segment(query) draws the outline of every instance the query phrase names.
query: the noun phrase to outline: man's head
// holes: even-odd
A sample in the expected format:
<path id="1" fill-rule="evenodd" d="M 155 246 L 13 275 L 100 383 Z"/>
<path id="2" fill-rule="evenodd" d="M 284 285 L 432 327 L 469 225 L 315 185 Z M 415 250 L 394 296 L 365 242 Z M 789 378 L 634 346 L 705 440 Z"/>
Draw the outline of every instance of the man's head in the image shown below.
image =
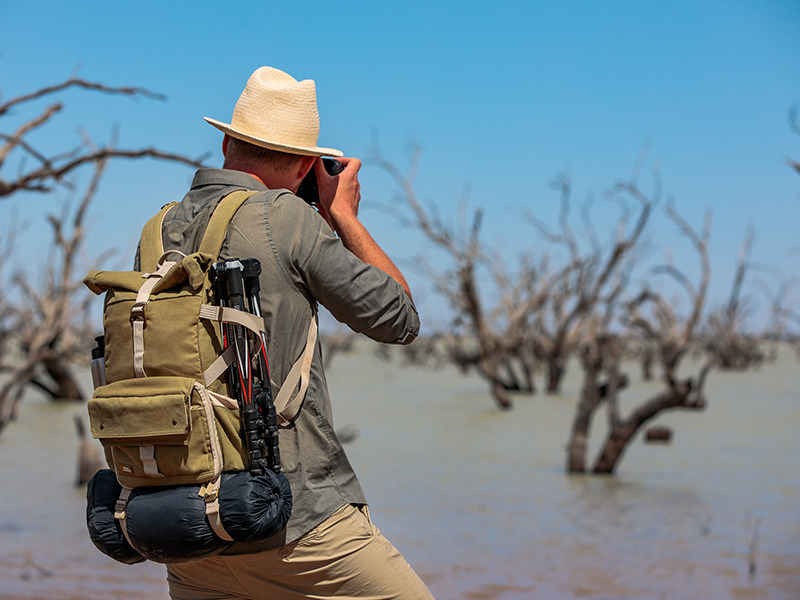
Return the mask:
<path id="1" fill-rule="evenodd" d="M 298 81 L 286 73 L 270 67 L 261 67 L 252 74 L 236 104 L 230 125 L 205 117 L 206 121 L 226 134 L 223 141 L 224 167 L 246 172 L 256 177 L 271 188 L 283 187 L 296 192 L 300 182 L 313 165 L 315 158 L 321 156 L 343 156 L 340 151 L 329 148 L 318 147 L 319 121 L 316 99 L 316 88 L 313 80 Z"/>
<path id="2" fill-rule="evenodd" d="M 312 167 L 316 157 L 282 152 L 261 147 L 241 140 L 226 134 L 223 140 L 223 153 L 225 157 L 223 168 L 246 172 L 256 177 L 271 189 L 284 188 L 296 193 L 302 180 Z"/>
<path id="3" fill-rule="evenodd" d="M 280 152 L 305 156 L 342 156 L 342 152 L 330 148 L 318 147 L 319 125 L 315 84 L 313 80 L 298 81 L 286 73 L 271 67 L 261 67 L 252 74 L 236 104 L 230 125 L 205 116 L 206 121 L 230 136 L 256 146 Z"/>

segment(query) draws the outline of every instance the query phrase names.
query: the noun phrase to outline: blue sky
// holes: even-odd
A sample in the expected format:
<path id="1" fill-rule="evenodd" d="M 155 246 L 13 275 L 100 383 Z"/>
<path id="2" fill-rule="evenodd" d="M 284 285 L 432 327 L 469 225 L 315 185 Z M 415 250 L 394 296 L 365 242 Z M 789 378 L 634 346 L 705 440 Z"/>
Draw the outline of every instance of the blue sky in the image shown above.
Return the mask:
<path id="1" fill-rule="evenodd" d="M 754 259 L 780 270 L 786 278 L 800 274 L 800 255 L 788 251 L 800 246 L 800 178 L 784 161 L 800 157 L 800 141 L 786 121 L 791 106 L 800 103 L 800 1 L 630 2 L 266 2 L 41 2 L 34 0 L 2 0 L 4 31 L 0 44 L 0 89 L 6 99 L 75 75 L 113 85 L 137 85 L 167 95 L 167 102 L 116 98 L 73 91 L 61 96 L 67 107 L 56 125 L 37 141 L 44 148 L 66 148 L 76 140 L 79 126 L 101 143 L 118 127 L 121 147 L 155 146 L 195 156 L 211 151 L 210 164 L 219 164 L 221 133 L 201 121 L 204 115 L 227 121 L 248 76 L 257 66 L 270 65 L 317 82 L 321 121 L 320 144 L 342 149 L 346 155 L 365 157 L 377 138 L 385 156 L 406 165 L 410 141 L 425 148 L 416 190 L 422 199 L 454 216 L 461 188 L 471 186 L 470 205 L 486 208 L 485 236 L 512 253 L 538 242 L 519 214 L 528 208 L 551 222 L 559 205 L 549 183 L 560 171 L 571 174 L 576 202 L 595 194 L 598 222 L 604 219 L 602 192 L 630 171 L 647 142 L 649 163 L 658 165 L 665 190 L 688 220 L 699 226 L 705 209 L 715 211 L 711 248 L 714 297 L 725 296 L 738 247 L 749 224 L 757 230 Z M 112 246 L 130 254 L 142 222 L 165 202 L 180 198 L 192 176 L 190 169 L 139 161 L 119 163 L 110 168 L 94 207 L 89 252 Z M 420 290 L 425 286 L 411 265 L 419 238 L 395 225 L 376 205 L 390 201 L 395 188 L 384 174 L 367 164 L 362 172 L 362 217 Z M 671 225 L 660 216 L 650 233 L 656 259 L 672 247 L 676 261 L 691 270 L 697 261 Z M 33 219 L 43 209 L 54 210 L 58 197 L 20 196 L 0 203 L 4 221 L 14 209 Z M 435 303 L 426 291 L 418 297 L 422 309 Z M 33 115 L 21 111 L 12 117 L 22 120 Z"/>

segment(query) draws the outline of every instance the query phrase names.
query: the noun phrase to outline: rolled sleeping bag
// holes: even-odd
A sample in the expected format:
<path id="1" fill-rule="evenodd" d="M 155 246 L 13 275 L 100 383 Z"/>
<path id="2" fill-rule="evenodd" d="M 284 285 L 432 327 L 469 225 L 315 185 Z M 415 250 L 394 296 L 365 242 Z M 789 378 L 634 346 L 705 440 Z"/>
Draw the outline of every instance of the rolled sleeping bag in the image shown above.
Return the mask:
<path id="1" fill-rule="evenodd" d="M 87 482 L 87 524 L 91 540 L 98 549 L 108 556 L 124 564 L 135 564 L 147 560 L 131 546 L 122 534 L 120 522 L 114 518 L 116 503 L 122 488 L 117 481 L 115 474 L 109 469 L 101 469 Z"/>
<path id="2" fill-rule="evenodd" d="M 247 471 L 222 473 L 219 493 L 219 509 L 222 525 L 234 542 L 223 540 L 216 535 L 206 517 L 206 502 L 200 494 L 200 485 L 137 488 L 131 492 L 126 508 L 126 527 L 131 549 L 145 558 L 162 564 L 196 560 L 217 554 L 237 542 L 253 542 L 265 540 L 283 529 L 291 513 L 292 499 L 290 487 L 284 475 L 267 470 L 265 474 L 253 475 Z M 115 492 L 102 495 L 105 500 L 114 495 L 110 508 L 112 518 L 121 487 L 112 473 Z M 123 547 L 124 540 L 118 522 L 113 524 L 123 541 L 113 540 Z M 106 530 L 102 534 L 104 538 L 115 538 L 106 523 Z M 96 546 L 105 552 L 94 538 Z M 90 536 L 94 528 L 90 525 Z"/>

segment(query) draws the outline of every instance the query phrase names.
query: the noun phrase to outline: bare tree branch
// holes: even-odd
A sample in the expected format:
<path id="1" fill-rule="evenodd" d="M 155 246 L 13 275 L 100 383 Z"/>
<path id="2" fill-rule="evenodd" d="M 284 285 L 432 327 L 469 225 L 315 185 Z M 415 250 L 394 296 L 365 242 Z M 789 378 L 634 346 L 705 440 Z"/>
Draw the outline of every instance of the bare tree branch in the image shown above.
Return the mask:
<path id="1" fill-rule="evenodd" d="M 113 158 L 134 159 L 147 157 L 178 162 L 198 168 L 203 166 L 208 154 L 195 158 L 151 147 L 139 149 L 118 149 L 114 143 L 96 148 L 87 135 L 82 142 L 66 152 L 47 154 L 36 149 L 25 137 L 32 132 L 48 124 L 63 109 L 63 104 L 58 102 L 49 106 L 39 114 L 25 122 L 12 133 L 0 133 L 0 138 L 5 142 L 0 149 L 0 169 L 7 164 L 12 155 L 18 156 L 20 171 L 12 177 L 0 175 L 0 198 L 8 197 L 19 191 L 38 192 L 51 192 L 56 184 L 69 186 L 66 176 L 82 166 Z M 119 94 L 133 98 L 143 97 L 165 99 L 162 95 L 153 93 L 143 88 L 131 87 L 111 87 L 98 83 L 73 78 L 57 85 L 45 87 L 31 93 L 22 95 L 0 105 L 0 117 L 7 115 L 12 109 L 72 87 L 108 94 Z M 31 168 L 25 168 L 25 158 L 33 159 L 36 163 Z"/>
<path id="2" fill-rule="evenodd" d="M 19 96 L 7 102 L 0 104 L 0 117 L 6 114 L 11 108 L 67 89 L 71 87 L 77 87 L 109 94 L 119 94 L 131 97 L 142 96 L 157 100 L 166 100 L 166 96 L 162 94 L 152 92 L 144 88 L 136 87 L 112 87 L 96 82 L 91 82 L 78 78 L 72 78 L 59 84 L 44 87 L 30 93 Z"/>

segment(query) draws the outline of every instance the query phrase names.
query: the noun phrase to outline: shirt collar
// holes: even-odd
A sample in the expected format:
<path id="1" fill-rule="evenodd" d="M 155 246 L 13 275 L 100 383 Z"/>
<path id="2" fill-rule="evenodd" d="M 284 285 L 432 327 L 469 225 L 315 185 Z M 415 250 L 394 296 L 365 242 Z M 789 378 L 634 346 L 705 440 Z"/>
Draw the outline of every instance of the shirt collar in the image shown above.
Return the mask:
<path id="1" fill-rule="evenodd" d="M 220 185 L 241 187 L 261 191 L 267 191 L 268 188 L 259 180 L 245 172 L 227 169 L 209 168 L 197 170 L 194 176 L 191 187 L 193 190 L 197 188 L 209 185 Z"/>

